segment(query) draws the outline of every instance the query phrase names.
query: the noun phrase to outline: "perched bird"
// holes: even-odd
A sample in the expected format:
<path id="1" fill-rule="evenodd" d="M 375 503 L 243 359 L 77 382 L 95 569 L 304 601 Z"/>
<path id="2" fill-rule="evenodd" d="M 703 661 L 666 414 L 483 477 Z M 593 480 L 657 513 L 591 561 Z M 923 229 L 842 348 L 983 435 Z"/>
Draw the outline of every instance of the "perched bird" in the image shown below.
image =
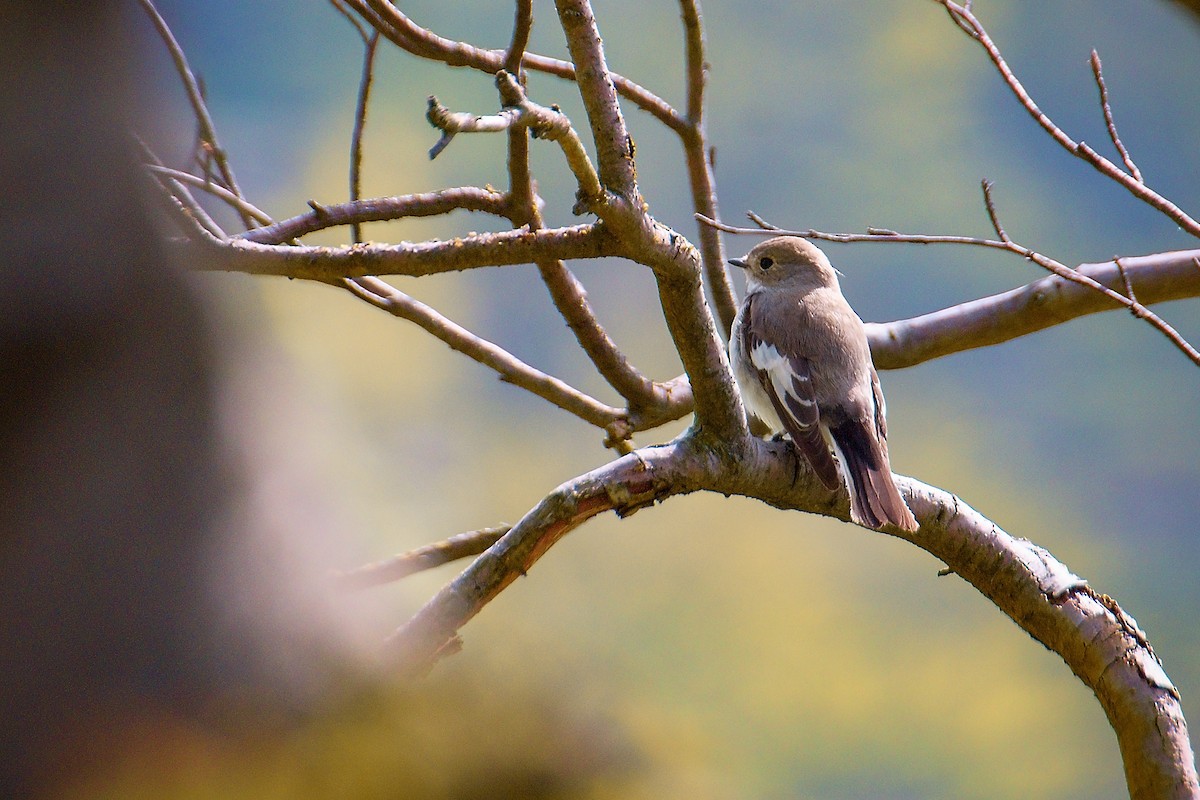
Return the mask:
<path id="1" fill-rule="evenodd" d="M 748 292 L 734 321 L 729 350 L 733 372 L 748 410 L 776 432 L 786 431 L 821 483 L 832 491 L 843 483 L 849 491 L 851 519 L 858 524 L 877 529 L 889 524 L 910 532 L 919 526 L 896 486 L 890 468 L 886 437 L 885 403 L 871 357 L 863 323 L 843 297 L 835 271 L 820 248 L 799 237 L 776 237 L 758 244 L 743 258 L 729 261 L 747 272 Z"/>

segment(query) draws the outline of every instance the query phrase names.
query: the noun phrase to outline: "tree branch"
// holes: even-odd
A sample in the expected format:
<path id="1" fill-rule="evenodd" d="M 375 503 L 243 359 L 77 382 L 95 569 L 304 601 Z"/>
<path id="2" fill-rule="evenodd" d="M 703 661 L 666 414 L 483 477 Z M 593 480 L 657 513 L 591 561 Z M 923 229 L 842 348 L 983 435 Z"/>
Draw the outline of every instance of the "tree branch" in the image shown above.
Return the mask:
<path id="1" fill-rule="evenodd" d="M 444 38 L 416 24 L 387 0 L 344 0 L 369 23 L 400 48 L 417 56 L 443 62 L 451 66 L 469 67 L 488 73 L 494 73 L 503 68 L 509 54 L 505 51 L 484 49 Z M 672 129 L 678 130 L 686 125 L 684 119 L 664 100 L 645 88 L 623 76 L 613 73 L 611 77 L 614 85 L 619 93 Z M 575 66 L 570 62 L 526 52 L 522 60 L 523 67 L 572 81 L 576 79 Z"/>
<path id="2" fill-rule="evenodd" d="M 632 140 L 627 130 L 617 97 L 617 93 L 608 69 L 598 28 L 588 0 L 556 0 L 556 6 L 575 70 L 575 78 L 589 121 L 597 157 L 600 180 L 608 191 L 615 193 L 628 203 L 637 204 L 638 195 Z"/>
<path id="3" fill-rule="evenodd" d="M 931 553 L 979 591 L 1035 639 L 1060 656 L 1098 698 L 1116 732 L 1133 798 L 1192 797 L 1200 790 L 1179 697 L 1143 633 L 1114 600 L 1094 590 L 1044 549 L 1008 534 L 950 493 L 898 475 L 897 482 L 922 527 L 917 532 L 888 531 Z M 705 490 L 749 496 L 780 508 L 804 510 L 848 520 L 848 503 L 844 490 L 829 498 L 806 470 L 796 479 L 796 455 L 787 443 L 750 440 L 735 454 L 719 454 L 687 436 L 668 445 L 641 450 L 561 485 L 437 595 L 388 641 L 406 675 L 421 674 L 458 641 L 458 631 L 508 584 L 525 573 L 558 540 L 590 518 L 611 509 L 623 516 L 677 494 Z"/>
<path id="4" fill-rule="evenodd" d="M 1144 184 L 1143 176 L 1122 141 L 1117 130 L 1109 101 L 1107 86 L 1103 77 L 1101 61 L 1097 51 L 1092 49 L 1090 59 L 1090 64 L 1099 93 L 1099 99 L 1102 112 L 1111 141 L 1121 157 L 1129 174 L 1139 183 Z"/>
<path id="5" fill-rule="evenodd" d="M 240 198 L 242 193 L 236 181 L 226 153 L 218 141 L 214 124 L 197 81 L 177 40 L 151 0 L 139 0 L 167 48 L 171 56 L 184 87 L 197 122 L 201 143 L 206 154 L 216 165 L 226 188 L 234 195 Z M 246 228 L 253 227 L 253 221 L 244 211 L 238 209 Z"/>
<path id="6" fill-rule="evenodd" d="M 366 222 L 395 220 L 406 217 L 418 217 L 442 215 L 458 210 L 486 213 L 501 217 L 508 217 L 507 199 L 503 193 L 490 189 L 469 186 L 446 189 L 434 192 L 353 201 L 341 204 L 317 206 L 310 212 L 245 232 L 233 238 L 269 245 L 279 244 L 328 228 Z"/>
<path id="7" fill-rule="evenodd" d="M 705 58 L 704 30 L 697 0 L 680 0 L 681 14 L 685 30 L 685 72 L 687 91 L 687 127 L 679 131 L 684 151 L 694 211 L 714 219 L 719 218 L 719 213 L 713 168 L 714 151 L 708 146 L 704 117 L 708 65 Z M 721 239 L 711 227 L 702 224 L 697 226 L 699 246 L 710 293 L 723 336 L 729 336 L 737 309 L 737 304 L 725 259 Z"/>
<path id="8" fill-rule="evenodd" d="M 770 224 L 752 212 L 748 215 L 761 226 L 762 230 L 734 227 L 700 217 L 705 222 L 728 232 L 761 234 L 766 230 L 774 234 L 837 242 L 871 242 L 972 245 L 1008 251 L 1036 264 L 1064 281 L 1074 283 L 1098 293 L 1113 303 L 1128 308 L 1136 317 L 1145 321 L 1161 333 L 1194 364 L 1200 367 L 1200 353 L 1170 325 L 1135 299 L 1079 270 L 1073 269 L 1049 257 L 1016 243 L 1006 234 L 997 217 L 990 195 L 990 183 L 985 180 L 983 186 L 989 217 L 1001 240 L 984 239 L 975 237 L 903 234 L 883 229 L 872 229 L 866 234 L 827 233 L 813 230 L 799 231 L 786 230 Z"/>
<path id="9" fill-rule="evenodd" d="M 1113 310 L 1119 306 L 1090 288 L 1057 276 L 1048 276 L 1039 280 L 1003 293 L 974 300 L 913 318 L 886 323 L 867 323 L 867 330 L 876 367 L 880 369 L 900 369 L 953 353 L 997 344 L 1097 312 Z M 1200 296 L 1200 249 L 1120 258 L 1121 264 L 1131 284 L 1137 285 L 1137 304 L 1144 305 Z M 1077 272 L 1115 291 L 1125 287 L 1116 261 L 1078 265 Z"/>
<path id="10" fill-rule="evenodd" d="M 496 84 L 509 106 L 496 115 L 482 116 L 461 112 L 451 112 L 439 103 L 435 97 L 429 97 L 427 117 L 431 125 L 443 132 L 443 136 L 430 152 L 430 157 L 435 158 L 456 134 L 462 132 L 497 132 L 519 127 L 530 128 L 537 137 L 555 142 L 559 145 L 579 188 L 579 205 L 575 213 L 590 210 L 602 215 L 602 207 L 605 203 L 605 191 L 582 143 L 565 114 L 536 104 L 528 100 L 523 89 L 512 74 L 502 70 L 496 73 Z"/>
<path id="11" fill-rule="evenodd" d="M 477 555 L 485 551 L 512 528 L 509 524 L 461 534 L 396 556 L 335 575 L 336 582 L 342 588 L 350 590 L 364 589 L 400 580 L 410 575 L 464 558 Z"/>
<path id="12" fill-rule="evenodd" d="M 603 429 L 626 416 L 622 410 L 605 405 L 557 378 L 537 370 L 498 346 L 477 336 L 434 310 L 374 276 L 344 280 L 344 286 L 359 298 L 395 316 L 413 322 L 453 349 L 495 370 L 504 381 L 523 389 Z"/>
<path id="13" fill-rule="evenodd" d="M 622 255 L 623 249 L 613 235 L 600 223 L 530 232 L 524 229 L 475 235 L 447 240 L 385 244 L 370 243 L 339 247 L 265 245 L 243 238 L 221 241 L 204 231 L 190 230 L 192 241 L 185 246 L 199 256 L 193 263 L 195 269 L 207 271 L 228 271 L 329 281 L 345 277 L 360 277 L 370 275 L 395 275 L 422 276 L 485 267 L 533 263 L 542 258 L 591 258 Z"/>
<path id="14" fill-rule="evenodd" d="M 954 22 L 983 47 L 1008 87 L 1028 114 L 1066 151 L 1090 164 L 1099 172 L 1124 187 L 1137 198 L 1163 213 L 1192 235 L 1200 238 L 1200 224 L 1173 203 L 1145 185 L 1139 177 L 1126 172 L 1083 142 L 1075 142 L 1040 109 L 1007 64 L 996 45 L 978 19 L 971 11 L 968 4 L 961 5 L 950 0 L 934 0 L 946 9 Z"/>

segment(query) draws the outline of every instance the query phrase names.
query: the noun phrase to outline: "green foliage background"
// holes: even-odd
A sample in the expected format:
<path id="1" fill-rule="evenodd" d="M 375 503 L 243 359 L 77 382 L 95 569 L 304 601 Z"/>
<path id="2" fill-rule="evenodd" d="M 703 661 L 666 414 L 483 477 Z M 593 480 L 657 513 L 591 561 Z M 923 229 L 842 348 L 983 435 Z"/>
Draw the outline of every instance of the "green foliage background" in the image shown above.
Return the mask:
<path id="1" fill-rule="evenodd" d="M 466 649 L 413 692 L 383 684 L 248 746 L 161 740 L 171 758 L 134 758 L 86 793 L 114 797 L 278 797 L 1099 798 L 1125 795 L 1116 743 L 1096 702 L 1062 664 L 922 551 L 855 527 L 733 499 L 693 495 L 620 521 L 603 517 L 571 535 L 464 630 Z M 928 0 L 831 3 L 708 2 L 704 7 L 712 63 L 709 124 L 724 218 L 735 222 L 749 208 L 784 226 L 986 234 L 978 180 L 992 178 L 1002 219 L 1013 237 L 1068 263 L 1195 246 L 1194 241 L 1057 149 L 1007 95 L 983 54 Z M 1139 618 L 1182 692 L 1190 719 L 1200 720 L 1197 459 L 1200 373 L 1153 331 L 1127 317 L 1108 313 L 1001 346 L 886 375 L 895 469 L 951 490 L 1011 532 L 1041 544 Z M 301 443 L 340 523 L 327 534 L 354 544 L 341 567 L 519 516 L 551 487 L 609 459 L 594 431 L 512 388 L 413 329 L 324 286 L 212 275 L 199 281 L 272 347 Z M 323 2 L 162 4 L 206 86 L 218 127 L 249 197 L 279 218 L 302 212 L 305 200 L 341 201 L 360 51 L 354 30 Z M 1094 46 L 1103 57 L 1119 127 L 1150 183 L 1185 208 L 1199 209 L 1200 29 L 1168 2 L 979 0 L 974 6 L 1036 99 L 1069 132 L 1103 150 L 1106 139 L 1086 58 Z M 383 45 L 366 145 L 366 194 L 396 194 L 470 183 L 504 185 L 502 137 L 462 136 L 433 164 L 424 153 L 437 138 L 423 120 L 425 95 L 484 114 L 497 106 L 488 77 L 424 64 Z M 1031 264 L 967 249 L 830 245 L 847 294 L 865 320 L 898 319 L 1037 279 Z M 401 287 L 542 368 L 603 394 L 529 267 L 399 282 Z M 681 104 L 681 35 L 676 4 L 599 0 L 595 4 L 612 68 Z M 647 275 L 638 266 L 606 262 L 578 266 L 604 321 L 641 366 L 661 378 L 678 372 Z M 645 196 L 663 222 L 693 233 L 678 145 L 647 116 L 627 106 Z M 508 41 L 509 3 L 421 1 L 401 7 L 441 34 L 499 48 Z M 535 145 L 535 165 L 552 224 L 567 223 L 572 188 L 554 147 Z M 452 567 L 373 594 L 381 618 L 399 622 L 455 572 Z M 465 216 L 368 227 L 371 240 L 420 239 L 490 226 L 488 219 Z M 534 75 L 530 94 L 586 124 L 569 84 Z M 166 120 L 187 120 L 166 61 L 152 47 Z M 536 3 L 535 50 L 563 54 L 550 3 Z M 1195 302 L 1161 309 L 1188 336 L 1200 336 Z M 727 237 L 731 256 L 751 244 Z"/>

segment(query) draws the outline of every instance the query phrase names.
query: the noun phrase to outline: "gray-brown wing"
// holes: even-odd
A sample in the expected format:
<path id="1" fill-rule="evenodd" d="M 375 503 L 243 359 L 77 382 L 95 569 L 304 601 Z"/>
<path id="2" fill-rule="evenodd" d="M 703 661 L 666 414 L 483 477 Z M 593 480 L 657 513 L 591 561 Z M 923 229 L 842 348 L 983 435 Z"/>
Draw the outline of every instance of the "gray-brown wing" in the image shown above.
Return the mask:
<path id="1" fill-rule="evenodd" d="M 747 337 L 748 355 L 760 382 L 785 428 L 821 483 L 828 489 L 836 489 L 842 482 L 832 453 L 821 432 L 819 409 L 812 389 L 810 365 L 808 359 L 783 355 L 773 344 L 766 342 L 751 334 Z"/>

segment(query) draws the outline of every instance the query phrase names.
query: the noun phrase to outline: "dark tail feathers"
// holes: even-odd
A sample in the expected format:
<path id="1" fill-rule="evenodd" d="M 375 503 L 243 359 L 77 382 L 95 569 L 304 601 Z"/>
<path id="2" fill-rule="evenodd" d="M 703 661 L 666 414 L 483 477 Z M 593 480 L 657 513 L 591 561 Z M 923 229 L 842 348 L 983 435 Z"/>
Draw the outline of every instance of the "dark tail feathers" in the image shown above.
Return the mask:
<path id="1" fill-rule="evenodd" d="M 885 444 L 880 441 L 864 421 L 849 420 L 829 431 L 838 448 L 845 472 L 849 479 L 849 490 L 851 502 L 851 519 L 858 524 L 877 530 L 888 524 L 909 532 L 917 531 L 919 525 L 895 485 L 888 460 Z"/>

